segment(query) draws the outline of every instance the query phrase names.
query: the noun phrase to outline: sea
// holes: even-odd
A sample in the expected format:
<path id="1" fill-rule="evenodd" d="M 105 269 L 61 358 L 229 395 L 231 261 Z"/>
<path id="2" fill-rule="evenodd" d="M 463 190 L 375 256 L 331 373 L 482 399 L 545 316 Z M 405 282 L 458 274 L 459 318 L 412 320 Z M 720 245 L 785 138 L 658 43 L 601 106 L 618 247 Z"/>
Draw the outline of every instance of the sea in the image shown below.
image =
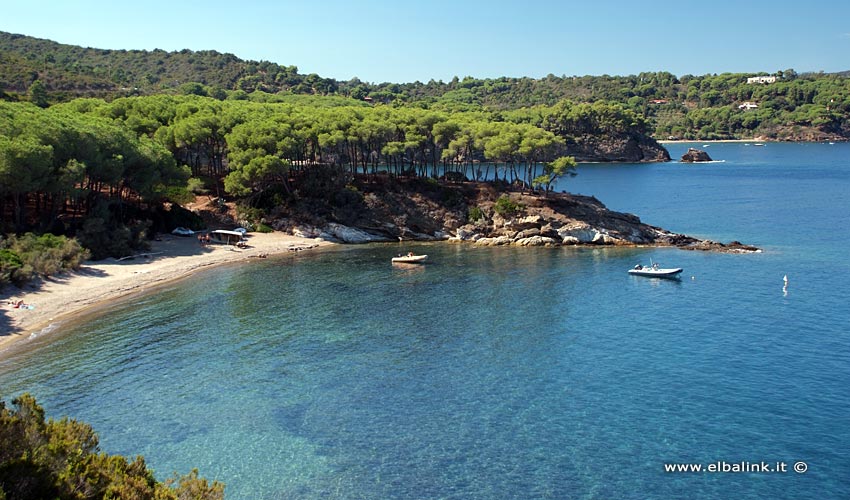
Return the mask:
<path id="1" fill-rule="evenodd" d="M 201 476 L 226 483 L 227 499 L 607 499 L 732 498 L 821 499 L 849 498 L 850 469 L 850 143 L 701 143 L 666 145 L 675 159 L 694 146 L 709 152 L 714 163 L 581 164 L 576 177 L 560 181 L 556 189 L 595 196 L 611 209 L 637 214 L 644 222 L 701 238 L 758 246 L 760 253 L 730 254 L 662 248 L 494 248 L 455 243 L 401 243 L 342 246 L 215 268 L 35 336 L 0 356 L 0 398 L 7 401 L 24 392 L 32 393 L 54 419 L 69 416 L 93 425 L 104 451 L 133 457 L 141 453 L 160 480 L 198 467 Z M 685 269 L 678 281 L 631 276 L 627 269 L 652 262 Z M 393 267 L 389 258 L 404 251 L 429 254 L 425 266 Z"/>

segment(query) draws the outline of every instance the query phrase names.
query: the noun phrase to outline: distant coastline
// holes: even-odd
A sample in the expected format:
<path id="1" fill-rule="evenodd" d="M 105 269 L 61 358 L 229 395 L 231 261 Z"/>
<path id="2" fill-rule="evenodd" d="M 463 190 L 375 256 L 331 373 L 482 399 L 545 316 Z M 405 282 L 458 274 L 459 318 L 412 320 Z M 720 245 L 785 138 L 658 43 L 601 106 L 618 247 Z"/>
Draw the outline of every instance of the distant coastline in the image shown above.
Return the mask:
<path id="1" fill-rule="evenodd" d="M 781 142 L 765 138 L 757 138 L 753 139 L 728 139 L 710 140 L 690 139 L 684 140 L 680 139 L 674 140 L 657 140 L 658 143 L 663 144 L 680 144 L 687 143 L 685 144 L 703 143 L 707 144 L 716 143 L 752 143 L 775 142 Z"/>

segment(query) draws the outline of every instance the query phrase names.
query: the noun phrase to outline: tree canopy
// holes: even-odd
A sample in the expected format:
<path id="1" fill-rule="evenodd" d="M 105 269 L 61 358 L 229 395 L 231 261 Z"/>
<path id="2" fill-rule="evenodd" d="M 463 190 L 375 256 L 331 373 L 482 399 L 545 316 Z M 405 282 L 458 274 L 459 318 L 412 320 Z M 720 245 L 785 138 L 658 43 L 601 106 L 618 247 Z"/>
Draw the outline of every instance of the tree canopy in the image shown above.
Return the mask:
<path id="1" fill-rule="evenodd" d="M 707 139 L 762 136 L 781 139 L 810 139 L 826 133 L 850 138 L 850 77 L 847 72 L 831 74 L 814 73 L 800 74 L 792 69 L 776 70 L 776 81 L 768 84 L 748 84 L 748 76 L 769 76 L 765 73 L 734 73 L 678 76 L 662 71 L 620 76 L 547 76 L 541 79 L 508 77 L 481 79 L 467 76 L 446 82 L 370 83 L 354 78 L 345 82 L 312 74 L 300 74 L 296 66 L 284 66 L 266 61 L 248 61 L 214 51 L 110 50 L 84 48 L 0 31 L 0 85 L 7 99 L 28 100 L 40 106 L 86 96 L 96 96 L 110 100 L 125 96 L 161 94 L 192 95 L 220 100 L 252 100 L 256 102 L 283 102 L 293 98 L 327 96 L 394 105 L 410 105 L 449 112 L 470 111 L 503 111 L 540 106 L 552 106 L 565 99 L 578 103 L 618 103 L 642 118 L 647 132 L 659 138 Z M 741 108 L 746 103 L 758 106 Z"/>

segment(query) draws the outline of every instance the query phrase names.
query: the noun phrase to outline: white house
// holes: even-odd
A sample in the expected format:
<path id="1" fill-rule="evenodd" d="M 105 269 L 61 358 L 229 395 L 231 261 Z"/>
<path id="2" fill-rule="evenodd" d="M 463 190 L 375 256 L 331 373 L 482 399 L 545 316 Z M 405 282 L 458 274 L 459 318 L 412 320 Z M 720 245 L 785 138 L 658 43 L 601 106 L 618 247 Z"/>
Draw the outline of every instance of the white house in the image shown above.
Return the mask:
<path id="1" fill-rule="evenodd" d="M 738 109 L 746 110 L 755 109 L 759 107 L 756 103 L 748 102 L 744 102 L 738 106 Z"/>
<path id="2" fill-rule="evenodd" d="M 747 77 L 747 84 L 770 84 L 776 82 L 776 76 L 757 76 L 755 77 Z"/>

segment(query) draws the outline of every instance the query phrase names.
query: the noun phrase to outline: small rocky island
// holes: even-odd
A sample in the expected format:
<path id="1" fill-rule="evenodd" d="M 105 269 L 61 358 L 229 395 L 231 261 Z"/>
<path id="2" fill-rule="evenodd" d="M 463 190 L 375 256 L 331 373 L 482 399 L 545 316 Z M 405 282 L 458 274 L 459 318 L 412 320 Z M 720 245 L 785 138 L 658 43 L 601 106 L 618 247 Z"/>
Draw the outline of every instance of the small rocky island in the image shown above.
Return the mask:
<path id="1" fill-rule="evenodd" d="M 565 193 L 546 193 L 523 190 L 504 184 L 473 182 L 450 182 L 416 178 L 408 179 L 374 176 L 368 180 L 360 179 L 344 188 L 345 196 L 307 200 L 295 209 L 288 209 L 269 221 L 275 229 L 306 237 L 318 237 L 345 243 L 416 240 L 420 241 L 445 240 L 484 245 L 553 246 L 568 245 L 621 246 L 671 246 L 686 249 L 728 252 L 756 252 L 758 248 L 735 242 L 726 244 L 675 233 L 644 223 L 635 215 L 608 210 L 597 198 Z"/>
<path id="2" fill-rule="evenodd" d="M 698 162 L 708 162 L 713 161 L 709 155 L 705 151 L 695 148 L 689 148 L 687 152 L 682 156 L 680 161 L 689 163 Z"/>

